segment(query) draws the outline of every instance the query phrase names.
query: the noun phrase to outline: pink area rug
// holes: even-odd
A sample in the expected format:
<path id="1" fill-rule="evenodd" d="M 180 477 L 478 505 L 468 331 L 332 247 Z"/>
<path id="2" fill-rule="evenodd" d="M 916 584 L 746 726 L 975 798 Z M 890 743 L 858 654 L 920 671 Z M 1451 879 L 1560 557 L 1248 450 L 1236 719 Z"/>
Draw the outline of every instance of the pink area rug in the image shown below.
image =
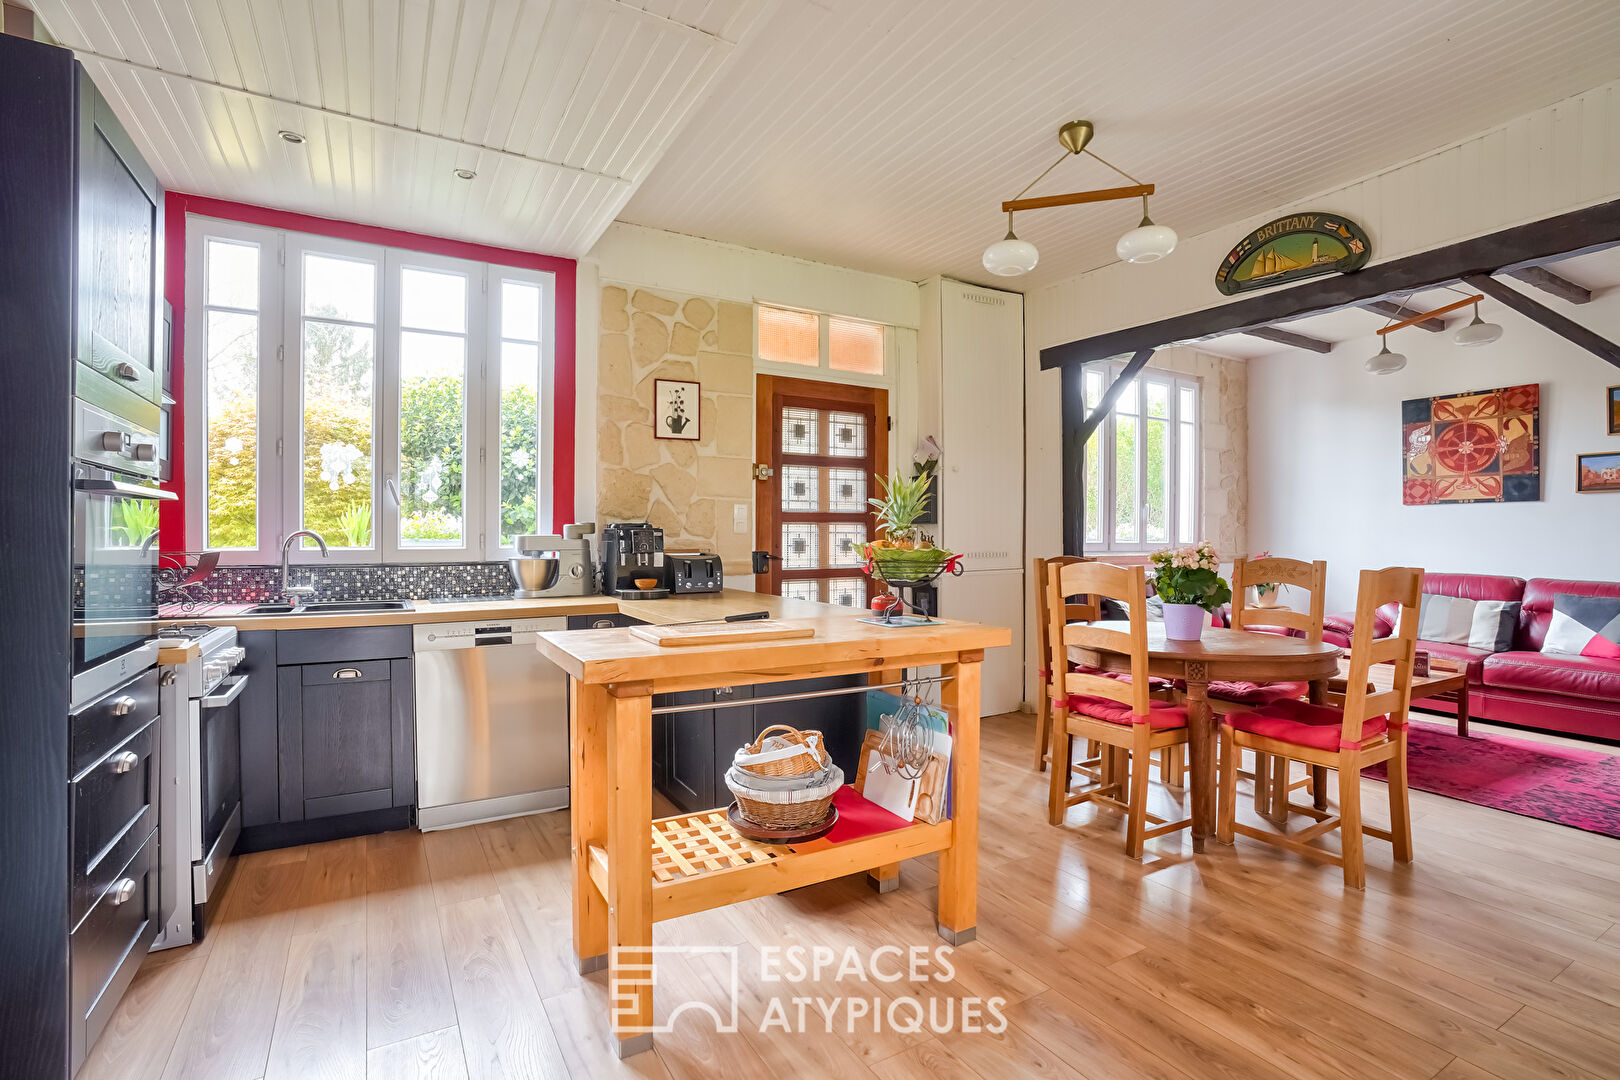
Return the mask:
<path id="1" fill-rule="evenodd" d="M 1477 732 L 1470 738 L 1459 738 L 1452 727 L 1413 719 L 1409 735 L 1408 782 L 1415 789 L 1605 835 L 1620 838 L 1620 755 Z M 1369 778 L 1384 779 L 1384 766 L 1380 764 L 1364 770 Z"/>

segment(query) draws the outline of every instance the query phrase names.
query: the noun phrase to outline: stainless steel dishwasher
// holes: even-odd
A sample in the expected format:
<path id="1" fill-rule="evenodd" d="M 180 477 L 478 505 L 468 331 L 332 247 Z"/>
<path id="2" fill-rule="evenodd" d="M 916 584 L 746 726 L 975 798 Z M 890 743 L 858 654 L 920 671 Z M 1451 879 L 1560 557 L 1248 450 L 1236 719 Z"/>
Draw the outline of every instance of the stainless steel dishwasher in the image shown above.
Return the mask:
<path id="1" fill-rule="evenodd" d="M 536 641 L 539 632 L 566 629 L 565 618 L 536 618 L 462 623 L 419 624 L 414 628 L 417 759 L 418 828 L 431 830 L 566 807 L 569 800 L 569 728 L 566 675 L 537 652 Z"/>

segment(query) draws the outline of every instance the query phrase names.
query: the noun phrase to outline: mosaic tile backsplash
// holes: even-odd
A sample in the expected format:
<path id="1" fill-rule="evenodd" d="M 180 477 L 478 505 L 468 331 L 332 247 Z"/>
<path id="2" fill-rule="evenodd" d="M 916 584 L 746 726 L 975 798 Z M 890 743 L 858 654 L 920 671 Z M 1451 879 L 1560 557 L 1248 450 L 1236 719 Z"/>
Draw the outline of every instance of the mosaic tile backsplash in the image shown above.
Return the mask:
<path id="1" fill-rule="evenodd" d="M 510 595 L 515 586 L 506 562 L 474 563 L 300 565 L 293 568 L 293 584 L 313 584 L 319 600 L 359 600 L 424 599 Z M 204 584 L 210 603 L 257 603 L 281 599 L 281 571 L 278 565 L 218 566 Z"/>

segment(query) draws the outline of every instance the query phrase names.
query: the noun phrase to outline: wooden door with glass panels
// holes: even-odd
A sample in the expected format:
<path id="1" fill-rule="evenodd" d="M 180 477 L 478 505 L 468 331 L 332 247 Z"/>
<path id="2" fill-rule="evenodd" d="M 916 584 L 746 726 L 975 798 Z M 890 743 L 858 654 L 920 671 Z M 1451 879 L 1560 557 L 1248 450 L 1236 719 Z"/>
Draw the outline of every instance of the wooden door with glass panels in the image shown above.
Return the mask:
<path id="1" fill-rule="evenodd" d="M 888 474 L 888 391 L 878 388 L 760 375 L 756 387 L 756 462 L 769 468 L 770 475 L 757 481 L 756 546 L 772 555 L 768 573 L 756 576 L 756 588 L 761 592 L 863 608 L 871 595 L 869 581 L 862 571 L 864 545 L 873 537 L 874 515 L 867 499 L 875 494 L 873 474 Z"/>

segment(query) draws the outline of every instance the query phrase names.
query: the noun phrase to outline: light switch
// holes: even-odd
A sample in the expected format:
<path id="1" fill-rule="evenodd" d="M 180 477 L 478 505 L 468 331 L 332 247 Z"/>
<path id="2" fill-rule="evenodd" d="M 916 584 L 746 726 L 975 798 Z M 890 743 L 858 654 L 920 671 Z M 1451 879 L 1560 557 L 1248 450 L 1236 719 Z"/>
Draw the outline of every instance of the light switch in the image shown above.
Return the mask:
<path id="1" fill-rule="evenodd" d="M 747 533 L 749 526 L 749 508 L 747 504 L 739 503 L 734 505 L 734 532 L 741 534 Z"/>

